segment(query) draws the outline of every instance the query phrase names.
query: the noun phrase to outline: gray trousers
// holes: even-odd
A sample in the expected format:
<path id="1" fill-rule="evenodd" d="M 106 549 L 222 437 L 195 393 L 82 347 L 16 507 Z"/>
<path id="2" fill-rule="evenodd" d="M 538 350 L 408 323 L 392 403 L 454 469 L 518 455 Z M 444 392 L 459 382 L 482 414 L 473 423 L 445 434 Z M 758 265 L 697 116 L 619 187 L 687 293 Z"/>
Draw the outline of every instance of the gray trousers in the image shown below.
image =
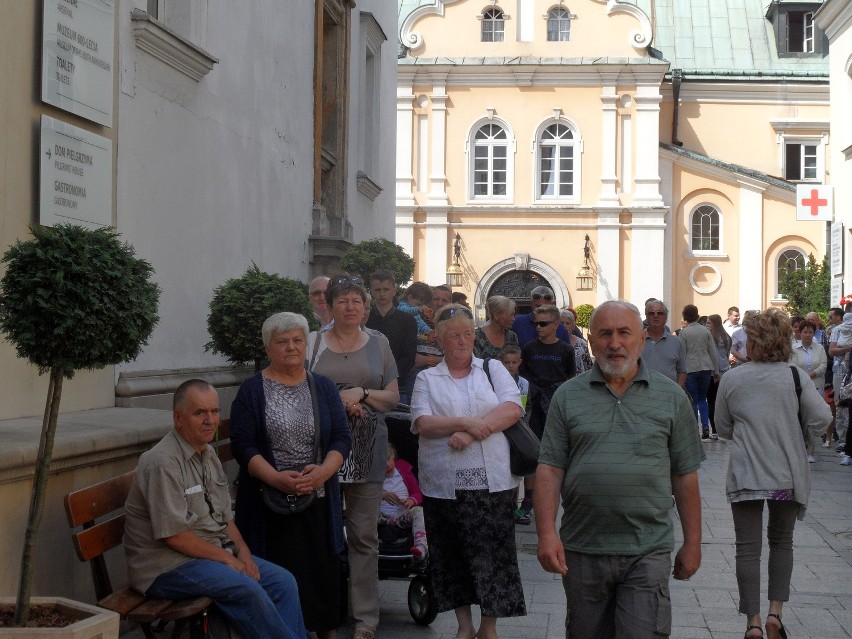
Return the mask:
<path id="1" fill-rule="evenodd" d="M 764 500 L 751 500 L 731 503 L 736 541 L 736 574 L 740 597 L 739 612 L 746 615 L 760 614 L 760 560 L 762 549 L 762 527 Z M 788 601 L 793 563 L 792 537 L 800 505 L 793 501 L 765 500 L 768 504 L 769 519 L 767 529 L 767 536 L 769 548 L 768 567 L 768 600 L 773 601 Z"/>
<path id="2" fill-rule="evenodd" d="M 379 623 L 378 577 L 378 549 L 379 545 L 377 523 L 383 484 L 379 482 L 367 482 L 342 485 L 345 501 L 345 516 L 348 551 L 349 573 L 349 595 L 351 612 L 356 628 L 365 628 L 375 631 Z"/>
<path id="3" fill-rule="evenodd" d="M 638 556 L 608 555 L 592 555 L 566 551 L 567 573 L 563 578 L 567 601 L 566 638 L 571 639 L 649 639 L 653 637 L 668 637 L 671 631 L 671 605 L 669 589 L 669 578 L 671 571 L 671 553 L 665 549 Z"/>

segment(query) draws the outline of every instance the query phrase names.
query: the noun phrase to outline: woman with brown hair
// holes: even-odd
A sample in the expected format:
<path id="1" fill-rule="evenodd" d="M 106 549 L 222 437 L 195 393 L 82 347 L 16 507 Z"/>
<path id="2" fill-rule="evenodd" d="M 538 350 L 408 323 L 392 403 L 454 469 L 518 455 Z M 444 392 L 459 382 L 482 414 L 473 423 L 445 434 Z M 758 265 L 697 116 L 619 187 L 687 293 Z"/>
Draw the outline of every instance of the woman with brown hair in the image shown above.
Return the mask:
<path id="1" fill-rule="evenodd" d="M 726 489 L 732 512 L 736 539 L 736 572 L 740 598 L 739 611 L 747 616 L 746 639 L 763 637 L 760 610 L 760 565 L 763 504 L 768 506 L 769 515 L 767 535 L 769 544 L 768 579 L 769 611 L 766 620 L 766 634 L 771 639 L 786 638 L 786 632 L 781 620 L 783 603 L 788 600 L 793 563 L 792 537 L 796 519 L 803 519 L 810 492 L 810 474 L 805 447 L 824 431 L 831 419 L 831 412 L 804 370 L 789 366 L 792 330 L 789 318 L 781 309 L 770 308 L 744 320 L 749 361 L 729 371 L 722 377 L 717 396 L 715 419 L 719 435 L 731 440 Z M 794 373 L 798 374 L 801 394 L 797 396 Z"/>
<path id="2" fill-rule="evenodd" d="M 331 279 L 325 294 L 335 323 L 327 330 L 311 333 L 307 351 L 308 369 L 329 378 L 338 385 L 341 400 L 348 415 L 352 439 L 352 450 L 340 471 L 346 510 L 345 515 L 350 573 L 349 587 L 352 615 L 356 621 L 353 639 L 373 639 L 379 623 L 378 581 L 378 536 L 376 521 L 379 510 L 387 456 L 388 435 L 383 413 L 395 407 L 399 400 L 396 365 L 387 339 L 378 332 L 363 330 L 361 326 L 367 302 L 367 292 L 360 278 L 343 274 Z"/>

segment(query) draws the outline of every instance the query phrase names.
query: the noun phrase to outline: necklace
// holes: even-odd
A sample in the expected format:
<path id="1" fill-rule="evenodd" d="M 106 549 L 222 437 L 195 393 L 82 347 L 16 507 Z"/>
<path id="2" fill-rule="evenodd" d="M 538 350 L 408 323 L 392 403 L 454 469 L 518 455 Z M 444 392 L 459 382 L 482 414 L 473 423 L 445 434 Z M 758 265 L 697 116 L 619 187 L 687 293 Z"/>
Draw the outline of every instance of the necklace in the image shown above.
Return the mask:
<path id="1" fill-rule="evenodd" d="M 355 338 L 347 350 L 344 346 L 339 336 L 332 330 L 331 333 L 334 334 L 335 339 L 338 343 L 339 348 L 343 351 L 344 359 L 348 359 L 348 357 L 353 350 L 360 338 L 360 331 L 356 334 Z"/>

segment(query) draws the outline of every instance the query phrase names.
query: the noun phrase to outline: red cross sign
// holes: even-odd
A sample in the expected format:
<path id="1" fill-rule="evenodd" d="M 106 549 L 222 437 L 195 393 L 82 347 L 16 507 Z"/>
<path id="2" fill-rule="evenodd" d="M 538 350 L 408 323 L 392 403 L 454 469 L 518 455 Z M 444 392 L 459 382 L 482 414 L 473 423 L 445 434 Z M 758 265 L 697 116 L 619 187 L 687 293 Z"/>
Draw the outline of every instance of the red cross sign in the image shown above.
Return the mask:
<path id="1" fill-rule="evenodd" d="M 797 220 L 802 221 L 808 220 L 833 221 L 833 191 L 831 186 L 815 184 L 798 184 L 796 194 Z"/>

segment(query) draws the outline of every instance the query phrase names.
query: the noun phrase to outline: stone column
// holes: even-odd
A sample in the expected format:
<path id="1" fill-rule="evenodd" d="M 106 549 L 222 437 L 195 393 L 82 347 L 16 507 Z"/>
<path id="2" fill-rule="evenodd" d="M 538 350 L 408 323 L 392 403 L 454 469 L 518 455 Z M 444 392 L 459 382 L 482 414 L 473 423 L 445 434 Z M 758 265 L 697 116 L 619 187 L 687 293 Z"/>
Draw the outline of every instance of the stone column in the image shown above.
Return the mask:
<path id="1" fill-rule="evenodd" d="M 660 192 L 659 159 L 659 115 L 662 98 L 658 85 L 639 85 L 635 96 L 636 102 L 636 120 L 635 124 L 636 138 L 636 173 L 634 179 L 635 187 L 633 201 L 633 207 L 663 207 L 663 202 Z"/>
<path id="2" fill-rule="evenodd" d="M 621 297 L 621 266 L 620 225 L 619 216 L 622 209 L 598 209 L 597 238 L 593 253 L 596 263 L 596 286 L 597 294 L 596 303 L 599 304 L 605 301 Z"/>
<path id="3" fill-rule="evenodd" d="M 764 274 L 763 223 L 763 195 L 764 187 L 754 182 L 748 182 L 740 179 L 739 216 L 739 245 L 735 247 L 725 247 L 725 251 L 730 255 L 736 255 L 738 262 L 738 305 L 743 312 L 747 309 L 762 309 L 766 304 L 763 292 Z"/>
<path id="4" fill-rule="evenodd" d="M 432 106 L 432 128 L 430 186 L 428 194 L 428 201 L 438 205 L 447 203 L 445 167 L 446 163 L 446 104 L 448 97 L 446 90 L 446 73 L 433 73 L 432 77 L 433 93 L 429 96 Z"/>
<path id="5" fill-rule="evenodd" d="M 601 95 L 603 120 L 602 126 L 601 153 L 602 157 L 601 176 L 601 188 L 598 200 L 598 206 L 607 207 L 617 206 L 620 202 L 616 189 L 617 176 L 616 171 L 617 133 L 617 92 L 615 84 L 615 76 L 611 74 L 600 74 L 603 86 Z"/>

